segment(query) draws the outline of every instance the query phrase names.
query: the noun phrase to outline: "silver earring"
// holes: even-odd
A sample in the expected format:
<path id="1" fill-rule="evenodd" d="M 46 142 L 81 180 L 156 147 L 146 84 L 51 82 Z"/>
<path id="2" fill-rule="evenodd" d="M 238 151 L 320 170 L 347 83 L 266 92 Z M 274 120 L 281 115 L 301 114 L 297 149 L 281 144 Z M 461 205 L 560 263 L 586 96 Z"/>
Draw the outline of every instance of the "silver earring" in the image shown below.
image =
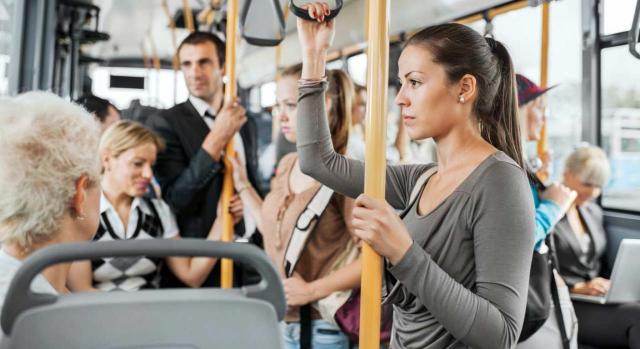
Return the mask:
<path id="1" fill-rule="evenodd" d="M 459 103 L 464 103 L 465 101 L 464 96 L 462 95 L 460 95 L 458 101 L 459 99 Z"/>

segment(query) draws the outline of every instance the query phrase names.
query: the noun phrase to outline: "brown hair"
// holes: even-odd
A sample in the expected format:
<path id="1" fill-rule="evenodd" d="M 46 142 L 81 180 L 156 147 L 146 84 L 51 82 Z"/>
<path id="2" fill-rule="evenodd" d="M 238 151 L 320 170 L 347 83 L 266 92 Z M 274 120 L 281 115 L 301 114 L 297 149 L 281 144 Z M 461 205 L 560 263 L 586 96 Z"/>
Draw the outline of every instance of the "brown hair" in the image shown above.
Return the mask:
<path id="1" fill-rule="evenodd" d="M 298 79 L 302 78 L 301 77 L 302 71 L 302 63 L 294 65 L 285 68 L 280 72 L 279 76 L 280 78 L 289 77 L 294 77 Z"/>
<path id="2" fill-rule="evenodd" d="M 224 41 L 216 35 L 210 32 L 194 31 L 189 34 L 180 44 L 177 49 L 177 54 L 179 55 L 181 48 L 185 45 L 200 45 L 209 42 L 213 44 L 216 50 L 218 61 L 220 67 L 224 67 L 225 63 L 225 55 L 226 45 Z"/>
<path id="3" fill-rule="evenodd" d="M 327 98 L 331 99 L 331 107 L 328 113 L 329 123 L 334 149 L 341 154 L 345 154 L 347 147 L 349 136 L 349 130 L 351 126 L 352 112 L 352 107 L 354 96 L 354 85 L 347 73 L 341 70 L 330 70 L 327 75 L 328 83 Z"/>
<path id="4" fill-rule="evenodd" d="M 523 159 L 521 148 L 521 136 L 519 128 L 514 69 L 508 51 L 500 42 L 489 37 L 485 38 L 471 28 L 455 23 L 450 23 L 428 27 L 422 30 L 409 39 L 405 47 L 413 45 L 425 47 L 434 56 L 434 62 L 443 66 L 450 83 L 458 82 L 465 74 L 473 75 L 477 80 L 478 97 L 474 103 L 473 111 L 478 120 L 482 137 L 495 147 L 509 156 L 522 167 Z"/>

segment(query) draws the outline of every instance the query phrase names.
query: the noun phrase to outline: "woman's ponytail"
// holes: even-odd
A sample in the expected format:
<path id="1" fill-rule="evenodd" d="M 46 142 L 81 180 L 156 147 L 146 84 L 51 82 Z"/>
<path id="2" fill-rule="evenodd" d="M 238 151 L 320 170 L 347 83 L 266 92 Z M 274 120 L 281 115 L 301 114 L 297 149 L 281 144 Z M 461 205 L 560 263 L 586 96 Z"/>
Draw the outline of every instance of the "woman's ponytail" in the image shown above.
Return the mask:
<path id="1" fill-rule="evenodd" d="M 522 151 L 521 136 L 518 114 L 518 109 L 516 88 L 515 81 L 515 74 L 510 56 L 504 45 L 498 41 L 488 37 L 487 36 L 486 40 L 490 48 L 496 59 L 498 77 L 493 81 L 498 82 L 498 86 L 489 115 L 485 117 L 481 117 L 481 133 L 484 139 L 508 155 L 517 163 L 524 168 L 524 163 Z"/>

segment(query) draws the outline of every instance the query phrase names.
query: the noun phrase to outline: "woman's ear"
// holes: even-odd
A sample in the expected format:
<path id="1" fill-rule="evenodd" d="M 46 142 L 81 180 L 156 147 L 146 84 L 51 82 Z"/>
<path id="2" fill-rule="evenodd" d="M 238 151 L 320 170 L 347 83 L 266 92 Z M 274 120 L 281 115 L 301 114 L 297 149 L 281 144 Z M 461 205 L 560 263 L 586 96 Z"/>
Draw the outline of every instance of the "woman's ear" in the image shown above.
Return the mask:
<path id="1" fill-rule="evenodd" d="M 75 183 L 75 193 L 72 199 L 72 209 L 74 214 L 73 218 L 81 220 L 85 218 L 84 206 L 87 199 L 87 191 L 90 185 L 89 178 L 85 175 L 83 175 L 77 179 Z"/>
<path id="2" fill-rule="evenodd" d="M 102 173 L 104 173 L 110 170 L 110 161 L 112 157 L 108 151 L 105 151 L 101 156 L 101 161 Z"/>
<path id="3" fill-rule="evenodd" d="M 476 77 L 470 74 L 466 74 L 460 79 L 459 83 L 458 100 L 460 103 L 464 103 L 467 101 L 471 101 L 475 99 L 476 95 L 477 86 L 477 82 Z"/>

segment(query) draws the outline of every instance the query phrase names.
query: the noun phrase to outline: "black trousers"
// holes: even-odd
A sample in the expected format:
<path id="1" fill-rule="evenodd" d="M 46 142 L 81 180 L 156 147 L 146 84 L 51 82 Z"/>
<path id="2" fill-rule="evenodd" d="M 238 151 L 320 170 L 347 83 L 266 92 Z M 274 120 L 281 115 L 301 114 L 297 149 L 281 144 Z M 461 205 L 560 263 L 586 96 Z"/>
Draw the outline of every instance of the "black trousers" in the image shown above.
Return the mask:
<path id="1" fill-rule="evenodd" d="M 610 305 L 604 305 L 575 301 L 573 303 L 578 320 L 579 327 L 578 334 L 578 341 L 591 347 L 604 348 L 623 348 L 640 349 L 640 303 L 634 303 Z"/>

